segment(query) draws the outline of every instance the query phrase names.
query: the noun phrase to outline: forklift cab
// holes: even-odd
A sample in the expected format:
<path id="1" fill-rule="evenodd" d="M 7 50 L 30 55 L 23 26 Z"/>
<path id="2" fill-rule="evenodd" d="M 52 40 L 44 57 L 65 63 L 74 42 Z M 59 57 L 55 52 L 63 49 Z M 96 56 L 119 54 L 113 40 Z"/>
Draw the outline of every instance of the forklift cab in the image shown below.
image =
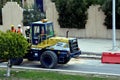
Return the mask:
<path id="1" fill-rule="evenodd" d="M 37 22 L 33 22 L 31 26 L 31 30 L 32 42 L 33 45 L 38 45 L 36 44 L 40 43 L 45 40 L 49 38 L 54 36 L 53 23 L 51 22 L 45 22 L 39 21 Z"/>

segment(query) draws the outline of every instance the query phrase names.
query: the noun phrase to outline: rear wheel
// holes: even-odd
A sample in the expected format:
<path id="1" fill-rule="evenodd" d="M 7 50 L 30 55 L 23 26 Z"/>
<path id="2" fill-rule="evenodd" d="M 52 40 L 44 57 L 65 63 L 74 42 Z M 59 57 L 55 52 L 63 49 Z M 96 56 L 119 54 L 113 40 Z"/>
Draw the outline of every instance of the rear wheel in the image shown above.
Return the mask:
<path id="1" fill-rule="evenodd" d="M 10 63 L 13 65 L 19 65 L 23 62 L 23 58 L 12 58 L 11 60 L 10 58 Z"/>
<path id="2" fill-rule="evenodd" d="M 40 58 L 40 60 L 42 67 L 47 68 L 54 68 L 57 64 L 58 59 L 56 54 L 52 51 L 46 51 L 44 52 L 43 52 Z"/>

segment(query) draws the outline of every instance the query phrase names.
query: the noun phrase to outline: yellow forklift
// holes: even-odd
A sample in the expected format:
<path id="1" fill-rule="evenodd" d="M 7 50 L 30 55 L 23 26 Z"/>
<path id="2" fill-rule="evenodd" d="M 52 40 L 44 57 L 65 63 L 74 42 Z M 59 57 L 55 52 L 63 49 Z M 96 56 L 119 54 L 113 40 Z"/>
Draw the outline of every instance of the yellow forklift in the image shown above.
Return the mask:
<path id="1" fill-rule="evenodd" d="M 31 43 L 31 47 L 29 51 L 26 55 L 25 58 L 26 58 L 31 61 L 40 61 L 42 67 L 47 68 L 53 68 L 58 64 L 65 64 L 69 62 L 71 58 L 75 58 L 73 57 L 78 56 L 81 54 L 80 48 L 79 50 L 77 39 L 75 38 L 58 37 L 55 36 L 54 32 L 53 23 L 51 21 L 47 21 L 45 18 L 44 20 L 36 22 L 33 22 L 31 25 L 29 30 L 30 34 L 28 39 L 30 40 L 27 40 Z M 23 61 L 21 59 L 18 64 L 19 64 Z"/>

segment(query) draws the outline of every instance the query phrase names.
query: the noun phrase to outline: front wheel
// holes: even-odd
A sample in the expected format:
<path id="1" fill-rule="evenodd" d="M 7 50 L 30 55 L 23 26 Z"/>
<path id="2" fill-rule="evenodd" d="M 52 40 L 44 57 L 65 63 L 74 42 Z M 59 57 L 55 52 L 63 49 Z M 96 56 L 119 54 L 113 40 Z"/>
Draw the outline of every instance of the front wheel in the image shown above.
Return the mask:
<path id="1" fill-rule="evenodd" d="M 46 51 L 44 52 L 43 52 L 40 58 L 40 60 L 42 67 L 47 68 L 54 68 L 57 64 L 58 59 L 56 54 L 52 51 Z"/>

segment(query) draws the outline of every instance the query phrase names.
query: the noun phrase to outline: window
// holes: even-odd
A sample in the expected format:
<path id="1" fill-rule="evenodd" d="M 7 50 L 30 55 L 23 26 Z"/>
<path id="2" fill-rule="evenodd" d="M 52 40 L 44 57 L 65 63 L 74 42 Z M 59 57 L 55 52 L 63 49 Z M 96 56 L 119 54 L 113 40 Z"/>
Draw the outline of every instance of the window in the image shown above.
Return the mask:
<path id="1" fill-rule="evenodd" d="M 4 6 L 7 1 L 5 0 L 0 0 L 0 25 L 2 25 L 2 19 L 3 21 L 2 16 L 2 12 L 3 4 Z"/>
<path id="2" fill-rule="evenodd" d="M 41 26 L 41 34 L 45 34 L 44 26 Z"/>
<path id="3" fill-rule="evenodd" d="M 2 25 L 2 8 L 0 8 L 0 25 Z"/>
<path id="4" fill-rule="evenodd" d="M 39 36 L 40 32 L 40 27 L 38 26 L 34 26 L 34 36 L 37 37 Z"/>
<path id="5" fill-rule="evenodd" d="M 47 24 L 47 25 L 46 29 L 47 27 L 46 32 L 48 37 L 50 37 L 54 36 L 53 25 L 51 24 Z"/>

